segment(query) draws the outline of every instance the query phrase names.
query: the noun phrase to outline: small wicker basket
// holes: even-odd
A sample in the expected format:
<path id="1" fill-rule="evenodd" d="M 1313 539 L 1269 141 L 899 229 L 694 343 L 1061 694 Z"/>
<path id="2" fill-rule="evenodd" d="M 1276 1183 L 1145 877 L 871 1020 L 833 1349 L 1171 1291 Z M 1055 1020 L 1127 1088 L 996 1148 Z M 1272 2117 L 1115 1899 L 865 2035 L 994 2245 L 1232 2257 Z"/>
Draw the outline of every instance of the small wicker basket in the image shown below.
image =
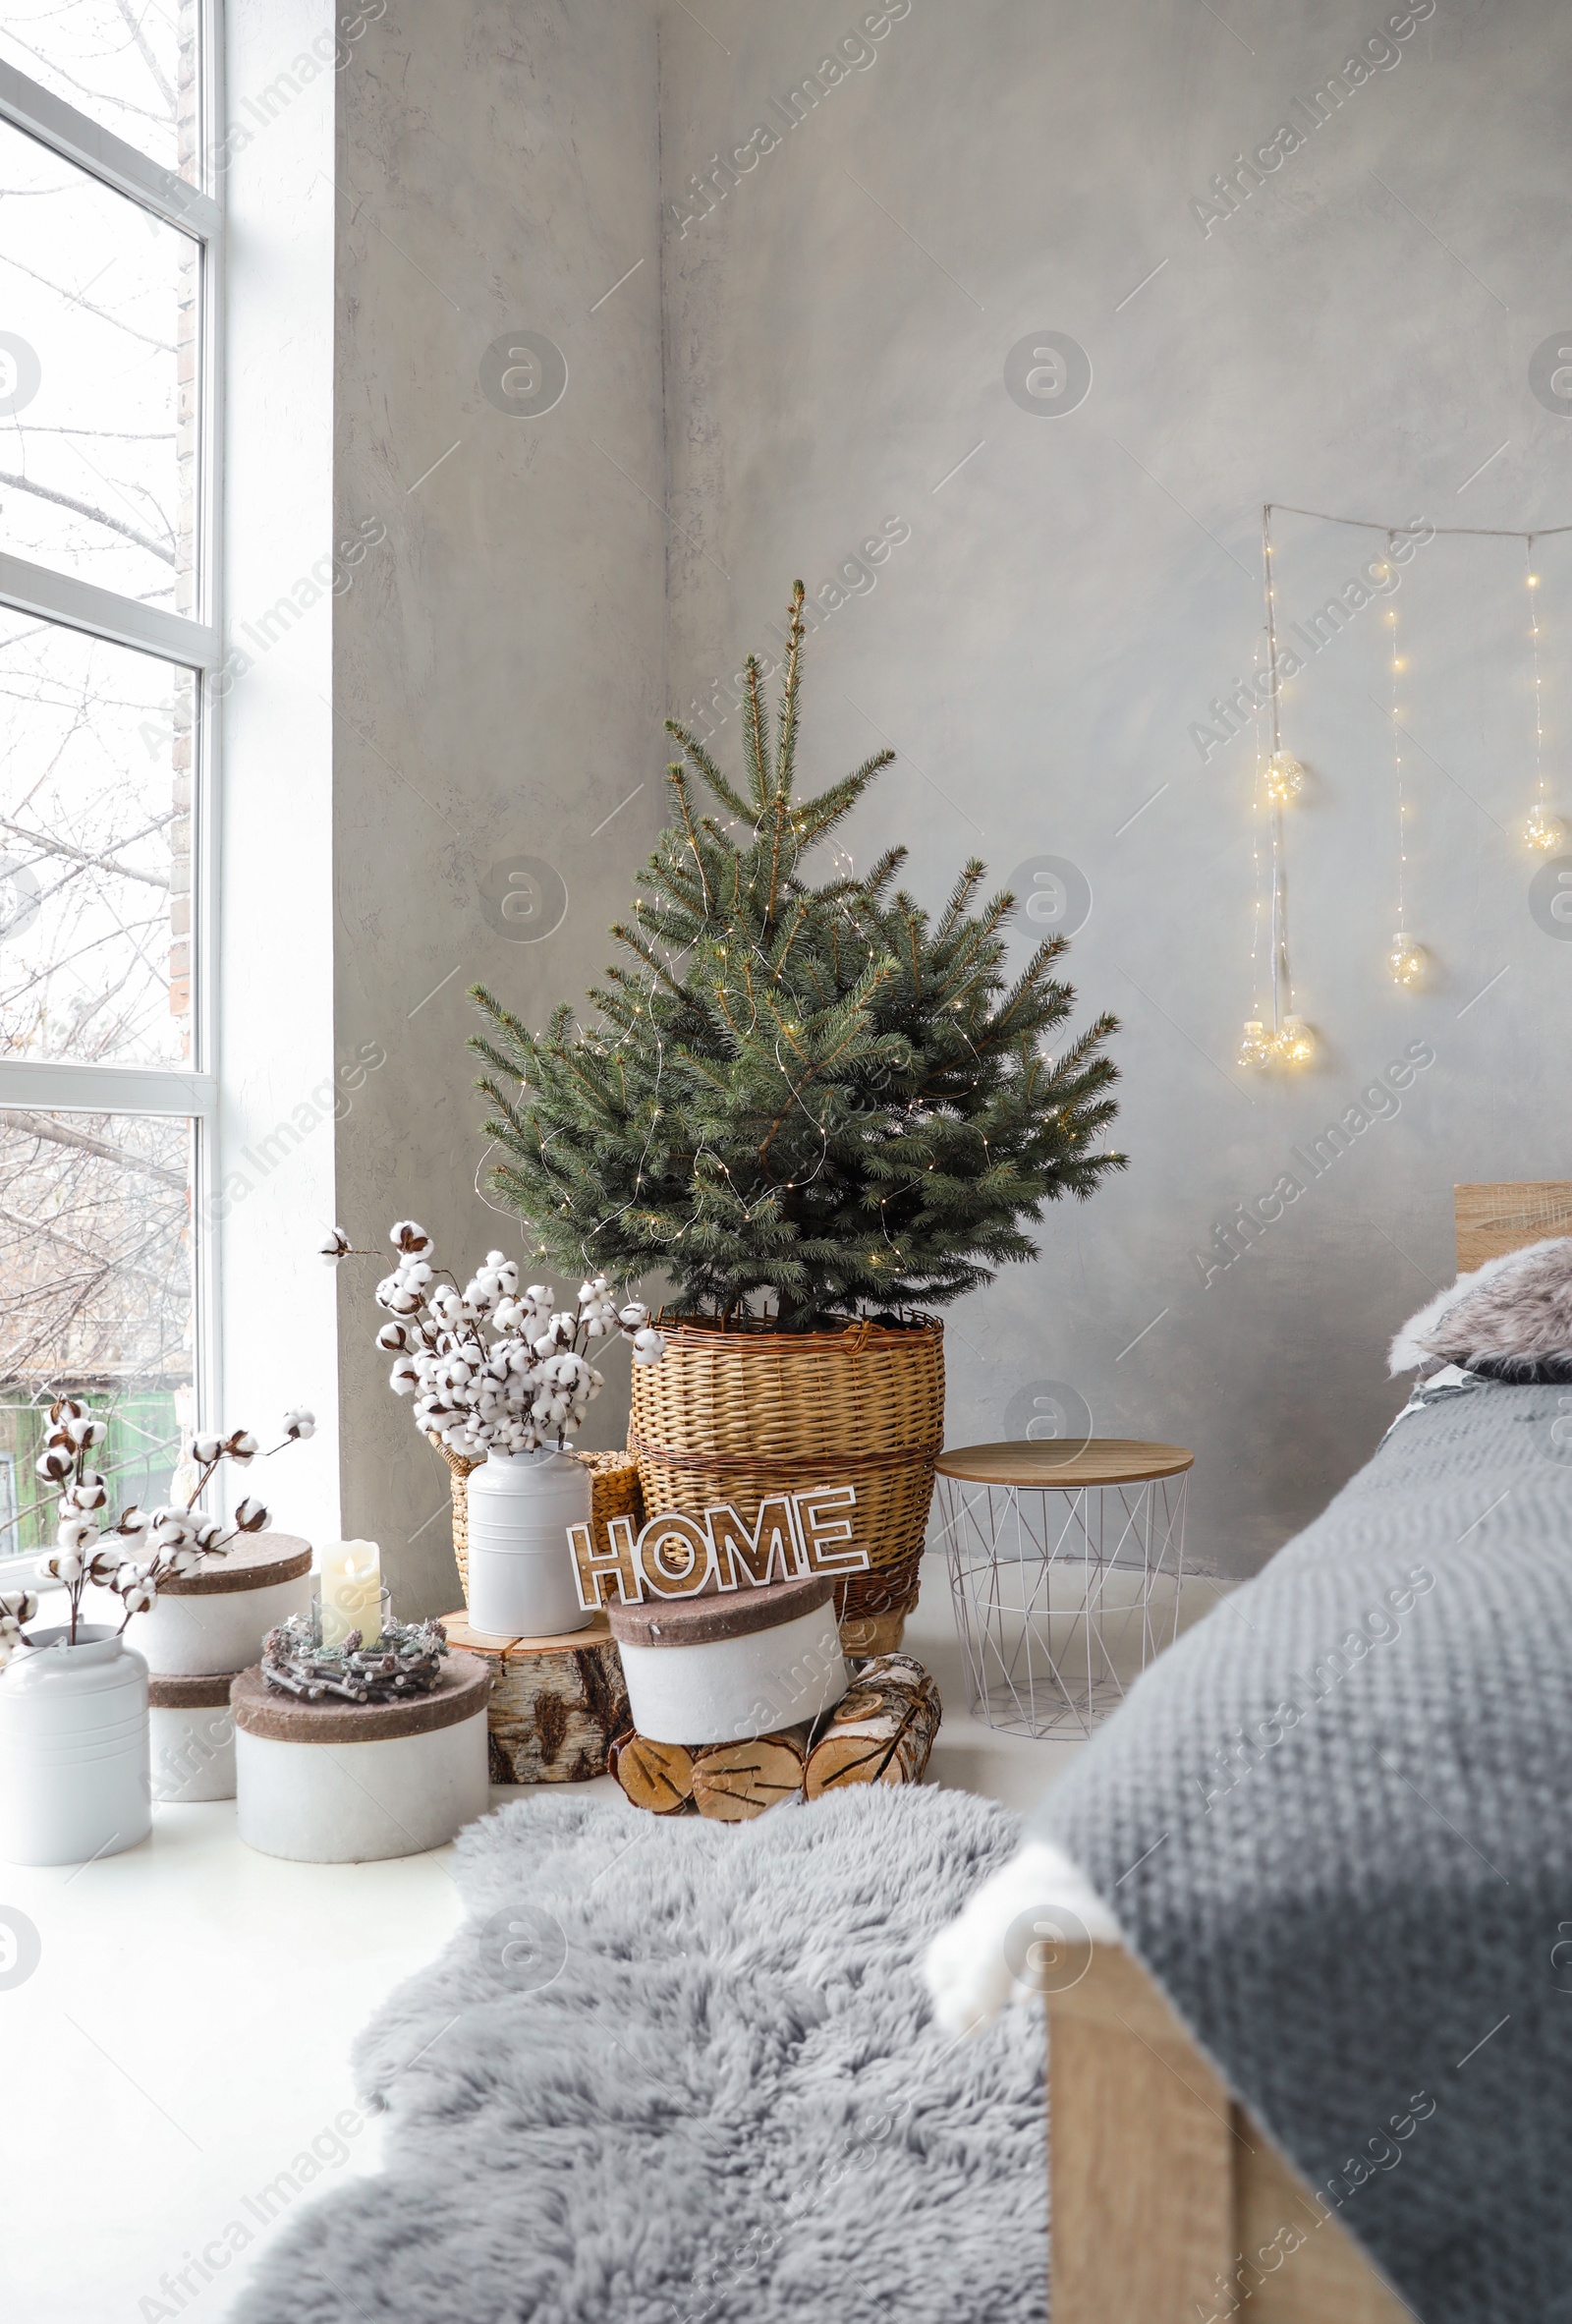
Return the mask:
<path id="1" fill-rule="evenodd" d="M 623 1450 L 581 1451 L 574 1454 L 590 1471 L 592 1503 L 591 1521 L 596 1550 L 609 1554 L 608 1523 L 617 1516 L 630 1517 L 636 1534 L 644 1523 L 639 1473 L 633 1454 Z M 452 1526 L 453 1548 L 467 1606 L 469 1599 L 468 1559 L 468 1477 L 478 1463 L 451 1450 L 432 1438 L 451 1470 Z"/>
<path id="2" fill-rule="evenodd" d="M 887 1651 L 898 1639 L 901 1616 L 915 1604 L 937 1455 L 942 1445 L 944 1384 L 941 1324 L 929 1318 L 905 1326 L 861 1323 L 799 1334 L 751 1324 L 725 1326 L 701 1318 L 660 1319 L 667 1350 L 660 1364 L 633 1367 L 629 1451 L 637 1455 L 646 1514 L 676 1511 L 700 1517 L 706 1507 L 728 1501 L 750 1519 L 764 1497 L 819 1485 L 852 1484 L 857 1492 L 852 1540 L 870 1551 L 870 1569 L 837 1586 L 837 1606 L 847 1642 L 863 1651 Z"/>

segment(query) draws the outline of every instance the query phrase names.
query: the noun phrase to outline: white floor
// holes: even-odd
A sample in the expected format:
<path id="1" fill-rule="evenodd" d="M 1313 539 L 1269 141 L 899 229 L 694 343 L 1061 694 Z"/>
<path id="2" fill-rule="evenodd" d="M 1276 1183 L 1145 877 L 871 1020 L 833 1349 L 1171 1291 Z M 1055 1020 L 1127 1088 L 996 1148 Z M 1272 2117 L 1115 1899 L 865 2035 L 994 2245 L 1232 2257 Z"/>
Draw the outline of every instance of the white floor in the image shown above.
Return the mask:
<path id="1" fill-rule="evenodd" d="M 338 1867 L 293 1865 L 254 1854 L 237 1841 L 233 1805 L 158 1809 L 147 1845 L 72 1871 L 0 1868 L 0 1908 L 24 1912 L 37 1929 L 42 1956 L 26 1983 L 5 1988 L 5 1935 L 0 1928 L 0 2312 L 10 2324 L 157 2324 L 169 2318 L 218 2319 L 286 2218 L 327 2186 L 376 2167 L 377 2126 L 358 2114 L 348 2068 L 349 2042 L 396 1983 L 432 1956 L 462 1918 L 445 1849 L 390 1863 Z M 1080 1744 L 999 1735 L 971 1718 L 942 1565 L 931 1559 L 906 1645 L 934 1671 L 947 1707 L 928 1779 L 1028 1807 Z M 1208 1595 L 1187 1592 L 1186 1616 L 1206 1611 Z M 607 1778 L 588 1789 L 620 1795 Z"/>

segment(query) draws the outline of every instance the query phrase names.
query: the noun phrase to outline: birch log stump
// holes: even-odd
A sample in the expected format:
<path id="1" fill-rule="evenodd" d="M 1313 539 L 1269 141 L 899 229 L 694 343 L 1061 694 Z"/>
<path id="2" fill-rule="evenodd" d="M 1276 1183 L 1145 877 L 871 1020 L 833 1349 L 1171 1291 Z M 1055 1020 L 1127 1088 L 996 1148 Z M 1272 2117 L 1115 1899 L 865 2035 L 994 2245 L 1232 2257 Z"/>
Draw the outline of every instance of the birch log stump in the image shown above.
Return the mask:
<path id="1" fill-rule="evenodd" d="M 656 1814 L 668 1815 L 693 1812 L 694 1756 L 686 1746 L 655 1741 L 629 1730 L 612 1741 L 608 1768 L 632 1804 Z"/>
<path id="2" fill-rule="evenodd" d="M 848 1692 L 829 1715 L 807 1758 L 804 1788 L 810 1800 L 831 1788 L 872 1783 L 894 1785 L 921 1782 L 943 1712 L 938 1690 L 928 1671 L 911 1657 L 893 1655 L 875 1658 L 858 1672 Z"/>
<path id="3" fill-rule="evenodd" d="M 607 1772 L 611 1739 L 629 1728 L 630 1709 L 619 1654 L 603 1613 L 585 1629 L 555 1637 L 503 1639 L 471 1630 L 464 1613 L 444 1617 L 449 1643 L 487 1662 L 495 1675 L 488 1711 L 490 1781 L 498 1786 L 590 1781 Z"/>
<path id="4" fill-rule="evenodd" d="M 693 1768 L 693 1796 L 701 1816 L 729 1823 L 748 1820 L 803 1790 L 808 1726 L 800 1726 L 777 1733 L 717 1745 L 695 1754 Z"/>

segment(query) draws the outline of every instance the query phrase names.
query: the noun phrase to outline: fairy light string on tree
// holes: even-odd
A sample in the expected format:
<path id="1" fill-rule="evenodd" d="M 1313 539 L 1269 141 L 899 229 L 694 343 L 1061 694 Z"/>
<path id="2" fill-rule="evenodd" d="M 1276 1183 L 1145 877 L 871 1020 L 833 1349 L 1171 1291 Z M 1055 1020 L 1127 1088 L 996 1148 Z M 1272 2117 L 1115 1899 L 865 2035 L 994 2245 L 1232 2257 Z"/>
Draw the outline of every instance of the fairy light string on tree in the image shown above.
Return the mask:
<path id="1" fill-rule="evenodd" d="M 670 819 L 639 879 L 643 905 L 612 931 L 621 956 L 590 995 L 595 1019 L 585 1029 L 564 1003 L 539 1035 L 480 988 L 474 991 L 488 1026 L 475 1041 L 492 1112 L 489 1191 L 532 1223 L 545 1249 L 577 1264 L 626 1251 L 636 1272 L 664 1267 L 687 1313 L 741 1324 L 770 1310 L 777 1330 L 809 1333 L 826 1317 L 925 1311 L 987 1280 L 994 1266 L 1036 1249 L 1018 1221 L 1058 1193 L 1088 1194 L 1124 1158 L 1100 1148 L 1116 1069 L 1102 1051 L 1117 1023 L 1104 1013 L 1049 1057 L 1044 1049 L 1073 1006 L 1073 992 L 1053 975 L 1066 940 L 1045 938 L 1012 976 L 1005 967 L 1012 896 L 982 894 L 983 866 L 968 862 L 936 915 L 896 884 L 905 851 L 891 847 L 860 875 L 842 849 L 822 885 L 805 878 L 804 857 L 834 834 L 894 756 L 883 750 L 814 798 L 797 791 L 795 778 L 803 592 L 794 590 L 790 648 L 779 710 L 771 721 L 757 661 L 749 661 L 741 779 L 725 774 L 697 737 L 671 724 L 685 756 L 667 768 Z"/>

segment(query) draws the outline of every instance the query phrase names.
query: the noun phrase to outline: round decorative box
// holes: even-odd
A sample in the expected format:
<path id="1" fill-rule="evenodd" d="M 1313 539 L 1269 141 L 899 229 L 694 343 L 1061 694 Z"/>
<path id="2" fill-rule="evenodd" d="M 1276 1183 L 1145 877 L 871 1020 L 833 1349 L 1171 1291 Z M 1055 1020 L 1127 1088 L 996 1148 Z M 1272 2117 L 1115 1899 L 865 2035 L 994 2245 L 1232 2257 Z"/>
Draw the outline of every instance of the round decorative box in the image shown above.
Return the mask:
<path id="1" fill-rule="evenodd" d="M 488 1808 L 486 1711 L 492 1673 L 477 1658 L 457 1652 L 446 1659 L 438 1686 L 429 1693 L 394 1703 L 357 1705 L 331 1700 L 309 1704 L 267 1686 L 257 1667 L 239 1673 L 229 1693 L 236 1733 L 238 1824 L 241 1839 L 261 1852 L 303 1862 L 363 1862 L 418 1853 L 443 1844 Z"/>
<path id="2" fill-rule="evenodd" d="M 189 1804 L 233 1799 L 236 1792 L 235 1729 L 230 1707 L 231 1673 L 149 1676 L 149 1731 L 152 1797 L 159 1804 Z"/>
<path id="3" fill-rule="evenodd" d="M 236 1674 L 257 1660 L 264 1635 L 293 1615 L 309 1615 L 311 1548 L 307 1540 L 274 1532 L 244 1538 L 194 1574 L 165 1581 L 150 1612 L 133 1616 L 127 1628 L 127 1640 L 143 1656 L 150 1671 L 160 1675 Z"/>
<path id="4" fill-rule="evenodd" d="M 129 1849 L 147 1838 L 151 1825 L 148 1747 L 147 1665 L 114 1630 L 82 1624 L 75 1644 L 68 1644 L 65 1626 L 35 1632 L 32 1651 L 17 1656 L 0 1676 L 0 1859 L 28 1865 L 79 1864 Z"/>
<path id="5" fill-rule="evenodd" d="M 849 1677 L 835 1613 L 833 1578 L 827 1574 L 720 1595 L 611 1607 L 608 1615 L 626 1675 L 634 1728 L 650 1740 L 676 1744 L 717 1743 L 763 1735 L 813 1718 L 842 1699 Z"/>

